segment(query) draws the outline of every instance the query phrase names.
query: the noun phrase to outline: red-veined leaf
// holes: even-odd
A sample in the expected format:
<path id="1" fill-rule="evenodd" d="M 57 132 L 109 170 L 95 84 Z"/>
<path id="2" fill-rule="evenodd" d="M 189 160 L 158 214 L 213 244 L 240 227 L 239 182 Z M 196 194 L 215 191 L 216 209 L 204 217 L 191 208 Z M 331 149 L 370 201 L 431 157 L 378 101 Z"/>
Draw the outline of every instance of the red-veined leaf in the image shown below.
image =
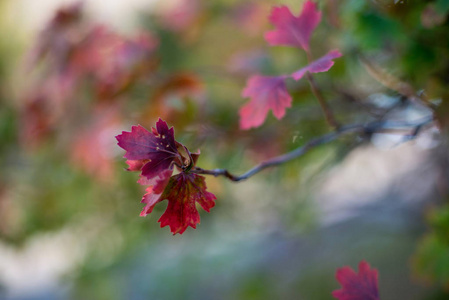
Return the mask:
<path id="1" fill-rule="evenodd" d="M 173 127 L 169 129 L 167 123 L 161 119 L 156 124 L 156 128 L 152 128 L 152 132 L 150 132 L 140 125 L 132 127 L 131 132 L 124 132 L 116 137 L 119 146 L 128 152 L 123 156 L 128 159 L 129 170 L 135 171 L 142 169 L 142 177 L 139 183 L 152 185 L 156 183 L 152 180 L 157 180 L 160 174 L 167 170 L 172 171 L 174 160 L 180 156 L 178 152 L 174 138 L 174 132 Z"/>

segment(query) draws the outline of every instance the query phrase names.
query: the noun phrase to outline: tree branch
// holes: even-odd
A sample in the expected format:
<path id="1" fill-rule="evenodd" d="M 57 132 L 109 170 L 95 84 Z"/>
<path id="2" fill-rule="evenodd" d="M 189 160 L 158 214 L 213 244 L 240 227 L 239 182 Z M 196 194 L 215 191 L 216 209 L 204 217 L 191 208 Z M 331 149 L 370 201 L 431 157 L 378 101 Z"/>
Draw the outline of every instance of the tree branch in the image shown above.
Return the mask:
<path id="1" fill-rule="evenodd" d="M 290 152 L 273 158 L 261 163 L 239 176 L 234 175 L 225 169 L 218 169 L 208 170 L 197 167 L 194 167 L 190 172 L 204 175 L 223 176 L 234 182 L 238 182 L 249 178 L 267 168 L 279 165 L 302 156 L 314 147 L 334 141 L 341 136 L 353 133 L 361 133 L 369 136 L 375 133 L 386 132 L 390 133 L 397 132 L 402 132 L 404 136 L 406 141 L 415 138 L 422 129 L 434 122 L 433 116 L 429 116 L 414 122 L 388 121 L 376 121 L 365 124 L 351 124 L 343 126 L 332 132 L 316 138 L 312 139 L 302 146 Z"/>

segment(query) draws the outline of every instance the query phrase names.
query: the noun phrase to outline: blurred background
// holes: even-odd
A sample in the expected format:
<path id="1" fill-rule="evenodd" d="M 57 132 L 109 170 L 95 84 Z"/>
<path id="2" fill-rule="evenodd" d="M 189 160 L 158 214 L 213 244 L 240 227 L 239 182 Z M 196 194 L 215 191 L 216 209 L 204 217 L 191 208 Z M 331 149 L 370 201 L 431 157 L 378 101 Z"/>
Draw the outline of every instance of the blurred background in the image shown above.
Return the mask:
<path id="1" fill-rule="evenodd" d="M 375 134 L 370 139 L 351 135 L 309 151 L 308 155 L 235 184 L 223 178 L 207 177 L 208 190 L 217 196 L 217 204 L 209 214 L 200 210 L 201 222 L 195 230 L 190 228 L 182 235 L 172 236 L 168 228 L 159 228 L 157 221 L 167 204 L 158 204 L 150 216 L 139 218 L 144 187 L 137 184 L 138 174 L 125 171 L 124 151 L 116 145 L 115 136 L 139 123 L 148 129 L 161 117 L 175 128 L 175 137 L 192 151 L 202 149 L 198 165 L 203 168 L 225 168 L 239 175 L 264 160 L 291 150 L 330 130 L 306 81 L 286 82 L 295 101 L 281 122 L 270 114 L 263 126 L 246 132 L 239 129 L 238 109 L 246 102 L 240 95 L 248 77 L 255 74 L 276 75 L 293 72 L 306 64 L 306 55 L 300 50 L 287 47 L 268 47 L 262 33 L 272 28 L 267 19 L 272 5 L 288 5 L 296 16 L 300 12 L 303 1 L 245 0 L 117 0 L 112 1 L 4 0 L 0 1 L 0 299 L 332 299 L 331 292 L 340 287 L 334 277 L 336 269 L 348 264 L 354 268 L 363 258 L 380 271 L 379 284 L 381 299 L 449 299 L 449 232 L 447 124 L 448 117 L 449 45 L 448 1 L 346 0 L 317 1 L 324 18 L 310 39 L 314 59 L 337 47 L 343 54 L 329 72 L 314 76 L 341 124 L 379 120 L 416 120 L 433 112 L 386 87 L 370 75 L 360 58 L 367 59 L 427 97 L 435 108 L 441 126 L 426 127 L 411 142 L 399 135 Z"/>

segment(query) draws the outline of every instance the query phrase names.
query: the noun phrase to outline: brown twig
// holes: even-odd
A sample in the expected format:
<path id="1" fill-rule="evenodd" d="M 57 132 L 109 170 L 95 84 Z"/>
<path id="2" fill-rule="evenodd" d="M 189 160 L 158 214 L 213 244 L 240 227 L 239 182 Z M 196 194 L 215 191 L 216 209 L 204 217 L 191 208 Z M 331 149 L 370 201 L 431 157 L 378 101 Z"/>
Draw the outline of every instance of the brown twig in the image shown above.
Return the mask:
<path id="1" fill-rule="evenodd" d="M 314 147 L 331 142 L 344 135 L 352 133 L 362 133 L 369 136 L 374 133 L 387 131 L 390 132 L 403 132 L 408 128 L 407 134 L 404 134 L 405 140 L 409 140 L 417 136 L 420 131 L 426 126 L 434 122 L 434 118 L 430 116 L 413 123 L 396 121 L 376 121 L 366 124 L 353 124 L 342 126 L 333 132 L 324 135 L 311 140 L 302 146 L 290 152 L 273 158 L 263 162 L 241 175 L 234 175 L 225 169 L 218 169 L 208 170 L 197 167 L 194 167 L 190 172 L 204 175 L 223 176 L 234 182 L 238 182 L 247 179 L 252 176 L 267 168 L 279 165 L 302 156 Z"/>

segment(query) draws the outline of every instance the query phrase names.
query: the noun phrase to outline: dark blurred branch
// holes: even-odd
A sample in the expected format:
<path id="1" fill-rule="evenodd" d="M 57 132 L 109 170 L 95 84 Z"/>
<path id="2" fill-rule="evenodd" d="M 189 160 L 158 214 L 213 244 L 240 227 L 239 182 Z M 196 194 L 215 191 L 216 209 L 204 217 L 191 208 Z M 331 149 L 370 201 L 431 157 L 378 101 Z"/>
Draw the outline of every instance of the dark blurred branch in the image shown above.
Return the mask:
<path id="1" fill-rule="evenodd" d="M 366 134 L 364 135 L 370 136 L 375 133 L 386 133 L 384 132 L 402 134 L 405 141 L 415 138 L 424 127 L 433 123 L 434 119 L 432 115 L 413 122 L 391 121 L 375 121 L 365 124 L 351 124 L 342 126 L 332 132 L 313 139 L 309 141 L 302 146 L 290 152 L 273 158 L 259 164 L 240 176 L 231 173 L 225 169 L 218 169 L 208 170 L 197 167 L 194 167 L 190 172 L 204 175 L 223 176 L 234 182 L 242 181 L 254 175 L 267 168 L 279 165 L 304 155 L 311 149 L 320 145 L 328 143 L 335 140 L 341 136 L 353 133 Z"/>

